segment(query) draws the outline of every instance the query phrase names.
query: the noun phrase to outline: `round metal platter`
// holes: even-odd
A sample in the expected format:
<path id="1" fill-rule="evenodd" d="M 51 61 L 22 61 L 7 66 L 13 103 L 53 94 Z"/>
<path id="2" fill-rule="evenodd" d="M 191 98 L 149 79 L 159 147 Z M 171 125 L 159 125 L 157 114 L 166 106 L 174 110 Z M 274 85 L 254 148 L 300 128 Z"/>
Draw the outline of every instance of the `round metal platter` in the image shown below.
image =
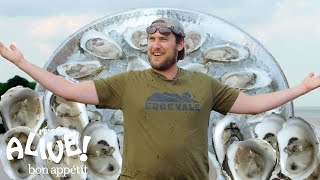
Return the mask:
<path id="1" fill-rule="evenodd" d="M 246 58 L 237 62 L 227 62 L 229 63 L 215 62 L 211 63 L 207 74 L 216 78 L 220 78 L 224 73 L 229 72 L 238 71 L 245 68 L 258 68 L 269 73 L 272 79 L 272 83 L 268 87 L 245 91 L 251 95 L 276 91 L 288 88 L 288 83 L 279 65 L 269 52 L 255 39 L 242 30 L 223 20 L 212 15 L 203 13 L 179 9 L 163 8 L 149 8 L 147 9 L 135 9 L 104 17 L 89 24 L 76 32 L 61 44 L 54 53 L 46 64 L 44 68 L 49 71 L 57 74 L 56 69 L 58 65 L 69 62 L 79 61 L 98 61 L 102 64 L 107 65 L 106 69 L 91 79 L 97 79 L 110 76 L 116 74 L 126 71 L 127 65 L 131 57 L 139 57 L 147 62 L 147 56 L 146 52 L 139 51 L 130 46 L 123 36 L 124 32 L 132 30 L 140 26 L 147 27 L 154 20 L 162 16 L 176 18 L 184 25 L 185 29 L 189 27 L 195 27 L 203 32 L 207 34 L 205 41 L 199 49 L 187 55 L 184 60 L 178 62 L 178 65 L 182 67 L 190 63 L 203 63 L 203 52 L 208 48 L 225 43 L 230 43 L 239 45 L 249 50 L 249 56 Z M 86 52 L 79 46 L 82 35 L 92 29 L 104 33 L 110 36 L 113 40 L 119 44 L 123 51 L 123 55 L 121 59 L 111 60 L 106 60 L 100 59 Z M 89 105 L 87 110 L 98 111 L 103 115 L 102 121 L 107 123 L 113 129 L 118 133 L 122 131 L 122 127 L 117 125 L 111 126 L 109 122 L 115 111 L 110 109 L 96 110 L 94 106 Z M 286 117 L 294 116 L 293 104 L 290 102 L 272 111 L 280 113 Z M 210 118 L 209 129 L 209 137 L 212 137 L 212 128 L 216 122 L 224 116 L 212 111 Z M 46 90 L 37 83 L 36 91 L 41 92 Z M 209 144 L 211 151 L 211 138 L 209 138 Z"/>

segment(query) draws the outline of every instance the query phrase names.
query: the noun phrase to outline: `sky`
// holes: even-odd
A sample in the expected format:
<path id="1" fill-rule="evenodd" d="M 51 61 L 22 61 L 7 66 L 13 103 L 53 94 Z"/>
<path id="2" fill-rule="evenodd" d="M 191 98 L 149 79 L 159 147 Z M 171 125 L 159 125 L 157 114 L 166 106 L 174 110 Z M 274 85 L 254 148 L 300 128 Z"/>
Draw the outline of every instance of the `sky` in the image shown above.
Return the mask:
<path id="1" fill-rule="evenodd" d="M 138 0 L 119 0 L 115 1 L 95 0 L 86 1 L 82 0 L 70 0 L 66 1 L 58 0 L 53 1 L 41 0 L 26 0 L 22 1 L 14 0 L 0 0 L 0 41 L 7 46 L 11 43 L 16 44 L 18 48 L 22 51 L 26 59 L 42 68 L 55 50 L 65 40 L 76 31 L 96 20 L 105 16 L 137 8 L 143 8 L 162 7 L 175 8 L 207 13 L 218 17 L 228 22 L 245 31 L 260 42 L 273 56 L 279 64 L 283 71 L 291 88 L 297 85 L 311 72 L 315 72 L 316 76 L 320 74 L 320 60 L 319 56 L 320 40 L 320 1 L 312 0 L 222 0 L 192 0 L 158 1 L 150 0 L 146 1 Z M 22 76 L 30 81 L 33 81 L 31 77 L 24 73 L 8 61 L 0 57 L 0 82 L 5 82 L 16 75 Z M 294 100 L 294 107 L 320 108 L 320 88 Z"/>

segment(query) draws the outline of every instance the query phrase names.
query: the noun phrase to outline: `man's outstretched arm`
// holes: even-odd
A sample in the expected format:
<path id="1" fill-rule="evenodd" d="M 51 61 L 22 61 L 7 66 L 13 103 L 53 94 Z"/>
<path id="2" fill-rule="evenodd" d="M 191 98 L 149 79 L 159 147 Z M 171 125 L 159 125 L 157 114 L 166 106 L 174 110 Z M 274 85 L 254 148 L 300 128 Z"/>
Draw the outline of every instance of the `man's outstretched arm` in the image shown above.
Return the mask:
<path id="1" fill-rule="evenodd" d="M 92 104 L 96 105 L 100 103 L 99 102 L 95 87 L 93 81 L 87 81 L 79 83 L 72 83 L 64 79 L 63 77 L 55 75 L 54 74 L 43 69 L 31 63 L 25 59 L 23 55 L 14 45 L 10 45 L 10 49 L 6 48 L 0 41 L 0 55 L 14 64 L 23 71 L 30 75 L 33 79 L 39 83 L 48 90 L 59 96 L 72 101 L 80 102 L 88 104 Z"/>
<path id="2" fill-rule="evenodd" d="M 241 92 L 235 102 L 231 108 L 229 112 L 241 114 L 256 114 L 270 110 L 278 107 L 298 97 L 307 93 L 316 88 L 320 87 L 320 75 L 315 77 L 314 78 L 314 73 L 310 73 L 303 81 L 301 84 L 292 88 L 279 91 L 270 93 L 263 94 L 252 96 L 247 95 Z"/>

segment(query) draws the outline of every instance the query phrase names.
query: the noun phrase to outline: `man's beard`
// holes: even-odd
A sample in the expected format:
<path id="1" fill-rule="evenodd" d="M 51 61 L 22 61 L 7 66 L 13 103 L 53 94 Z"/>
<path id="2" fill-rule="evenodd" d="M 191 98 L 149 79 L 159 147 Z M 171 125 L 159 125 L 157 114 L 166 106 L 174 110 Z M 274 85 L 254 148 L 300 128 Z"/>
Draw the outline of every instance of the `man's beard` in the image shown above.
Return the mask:
<path id="1" fill-rule="evenodd" d="M 166 59 L 159 64 L 155 65 L 157 64 L 152 63 L 152 59 L 151 56 L 153 55 L 148 55 L 148 59 L 152 68 L 159 71 L 163 71 L 167 70 L 174 65 L 177 61 L 176 57 L 177 57 L 178 52 L 176 51 L 172 54 L 173 55 L 166 58 Z"/>

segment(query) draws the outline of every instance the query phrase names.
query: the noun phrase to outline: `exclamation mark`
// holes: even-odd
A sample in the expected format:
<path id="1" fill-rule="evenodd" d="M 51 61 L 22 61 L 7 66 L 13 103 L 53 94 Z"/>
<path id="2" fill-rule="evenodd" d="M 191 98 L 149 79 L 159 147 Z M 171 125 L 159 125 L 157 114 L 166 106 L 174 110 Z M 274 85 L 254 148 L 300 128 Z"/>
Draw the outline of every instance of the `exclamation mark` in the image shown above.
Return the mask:
<path id="1" fill-rule="evenodd" d="M 86 161 L 88 158 L 86 154 L 88 145 L 91 138 L 90 136 L 84 136 L 83 141 L 83 146 L 82 151 L 83 149 L 83 154 L 80 155 L 80 160 L 82 161 Z"/>

